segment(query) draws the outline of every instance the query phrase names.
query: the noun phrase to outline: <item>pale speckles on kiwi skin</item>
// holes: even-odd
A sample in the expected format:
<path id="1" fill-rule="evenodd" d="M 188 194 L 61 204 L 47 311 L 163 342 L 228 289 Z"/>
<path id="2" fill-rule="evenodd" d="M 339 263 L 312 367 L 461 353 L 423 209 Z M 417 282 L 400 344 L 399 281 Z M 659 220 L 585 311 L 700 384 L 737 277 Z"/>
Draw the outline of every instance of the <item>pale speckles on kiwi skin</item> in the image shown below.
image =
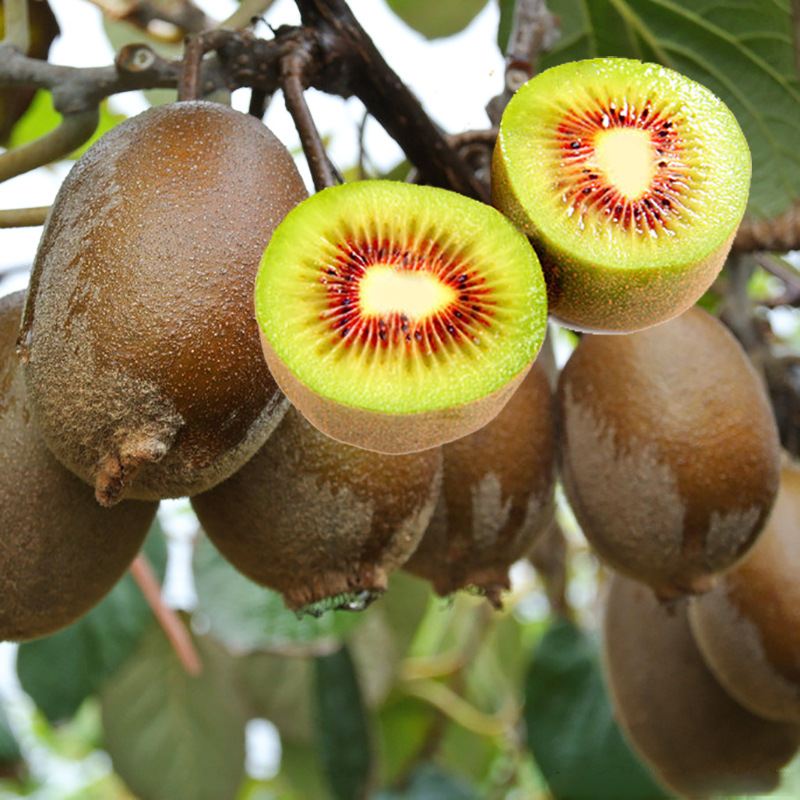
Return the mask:
<path id="1" fill-rule="evenodd" d="M 508 571 L 512 563 L 523 556 L 547 527 L 553 516 L 557 453 L 557 444 L 554 428 L 554 402 L 543 354 L 535 362 L 516 392 L 498 416 L 477 432 L 444 446 L 444 482 L 437 508 L 420 545 L 404 567 L 406 571 L 430 581 L 442 597 L 464 588 L 472 588 L 483 594 L 494 607 L 501 607 L 501 593 L 510 587 Z"/>
<path id="2" fill-rule="evenodd" d="M 23 303 L 23 292 L 0 299 L 0 448 L 0 599 L 0 640 L 28 640 L 52 633 L 75 621 L 99 601 L 123 575 L 142 544 L 158 507 L 156 502 L 126 501 L 109 510 L 97 505 L 91 488 L 61 465 L 45 445 L 29 413 L 24 382 L 14 349 Z"/>
<path id="3" fill-rule="evenodd" d="M 568 498 L 585 533 L 601 557 L 618 570 L 651 584 L 662 597 L 710 589 L 714 574 L 732 566 L 754 542 L 773 503 L 778 484 L 779 452 L 776 425 L 764 391 L 742 348 L 718 320 L 697 308 L 674 320 L 628 336 L 585 336 L 562 372 L 558 395 L 562 449 L 562 471 Z"/>
<path id="4" fill-rule="evenodd" d="M 660 603 L 646 586 L 617 574 L 608 583 L 604 615 L 604 668 L 617 719 L 631 744 L 656 771 L 658 777 L 678 795 L 700 799 L 730 794 L 768 794 L 780 781 L 780 769 L 792 758 L 800 744 L 800 726 L 766 720 L 739 706 L 716 682 L 694 643 L 687 616 L 687 599 L 679 599 L 666 606 Z"/>
<path id="5" fill-rule="evenodd" d="M 215 103 L 189 102 L 160 107 L 123 123 L 105 136 L 74 166 L 53 206 L 36 262 L 20 345 L 27 380 L 45 438 L 58 457 L 85 480 L 97 485 L 100 502 L 110 503 L 122 496 L 152 499 L 187 495 L 207 488 L 230 474 L 260 446 L 288 407 L 263 362 L 252 304 L 252 285 L 262 252 L 275 226 L 307 193 L 289 153 L 256 119 Z M 122 386 L 113 378 L 125 375 Z"/>
<path id="6" fill-rule="evenodd" d="M 418 454 L 392 457 L 354 448 L 327 438 L 291 408 L 274 434 L 242 469 L 215 488 L 192 498 L 192 504 L 209 538 L 232 564 L 252 581 L 281 592 L 288 607 L 313 613 L 329 606 L 332 597 L 344 608 L 372 599 L 386 590 L 387 575 L 406 560 L 417 545 L 432 514 L 441 483 L 441 450 L 434 449 Z"/>
<path id="7" fill-rule="evenodd" d="M 785 456 L 778 496 L 771 515 L 758 541 L 741 562 L 721 576 L 717 587 L 691 604 L 690 617 L 695 637 L 707 662 L 719 681 L 741 704 L 763 717 L 800 723 L 800 606 L 797 595 L 797 572 L 800 567 L 800 543 L 797 536 L 797 522 L 800 509 L 800 468 Z"/>

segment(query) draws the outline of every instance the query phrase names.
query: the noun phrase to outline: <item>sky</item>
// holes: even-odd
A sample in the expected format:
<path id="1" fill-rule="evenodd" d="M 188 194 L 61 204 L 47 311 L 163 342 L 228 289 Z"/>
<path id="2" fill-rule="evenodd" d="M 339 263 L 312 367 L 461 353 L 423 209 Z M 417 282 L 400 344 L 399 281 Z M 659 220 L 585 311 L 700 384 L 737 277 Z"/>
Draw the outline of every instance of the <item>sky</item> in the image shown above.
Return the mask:
<path id="1" fill-rule="evenodd" d="M 398 21 L 382 0 L 350 0 L 350 7 L 392 67 L 415 92 L 432 118 L 449 134 L 488 126 L 484 105 L 502 89 L 503 61 L 495 45 L 499 11 L 493 0 L 462 34 L 431 43 Z M 103 33 L 100 10 L 85 0 L 50 0 L 63 32 L 51 51 L 51 62 L 72 66 L 98 66 L 111 64 L 114 52 Z M 356 162 L 358 150 L 357 127 L 364 111 L 358 100 L 343 101 L 312 90 L 308 92 L 308 101 L 321 134 L 330 137 L 329 154 L 341 170 Z M 50 205 L 69 166 L 43 168 L 0 184 L 0 208 Z M 30 267 L 42 228 L 21 229 L 0 229 L 0 273 L 16 267 Z M 365 137 L 368 151 L 377 167 L 388 170 L 403 157 L 399 149 L 374 120 L 366 126 Z M 299 141 L 280 97 L 275 98 L 264 120 L 291 150 L 299 147 Z M 299 15 L 292 0 L 277 0 L 264 18 L 273 26 L 299 23 Z M 148 106 L 140 93 L 130 93 L 113 97 L 113 102 L 122 112 L 134 115 Z M 206 0 L 199 4 L 216 19 L 225 18 L 237 5 L 227 0 Z M 24 269 L 0 282 L 0 295 L 24 287 L 27 280 Z M 246 111 L 250 92 L 243 90 L 234 94 L 234 106 Z M 310 176 L 301 159 L 301 171 L 310 186 Z M 269 35 L 265 27 L 259 33 Z"/>

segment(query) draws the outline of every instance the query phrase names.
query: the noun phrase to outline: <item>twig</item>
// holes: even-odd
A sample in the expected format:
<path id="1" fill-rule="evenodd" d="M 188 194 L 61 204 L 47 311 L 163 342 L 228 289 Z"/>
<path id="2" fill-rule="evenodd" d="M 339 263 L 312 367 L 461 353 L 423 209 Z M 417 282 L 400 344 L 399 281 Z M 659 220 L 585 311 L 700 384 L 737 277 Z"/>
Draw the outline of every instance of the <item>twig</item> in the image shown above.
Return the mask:
<path id="1" fill-rule="evenodd" d="M 791 13 L 793 34 L 794 54 L 795 67 L 796 71 L 796 76 L 800 79 L 800 0 L 792 0 L 791 5 Z"/>
<path id="2" fill-rule="evenodd" d="M 771 307 L 786 305 L 797 305 L 800 301 L 800 273 L 783 259 L 770 253 L 763 252 L 753 254 L 754 261 L 763 269 L 783 282 L 785 289 L 784 293 L 779 297 L 765 301 L 764 305 Z"/>
<path id="3" fill-rule="evenodd" d="M 316 32 L 315 74 L 309 76 L 311 87 L 344 97 L 357 96 L 371 114 L 398 144 L 426 181 L 490 203 L 484 187 L 458 155 L 448 144 L 444 135 L 428 116 L 418 101 L 387 63 L 343 0 L 294 0 L 300 11 L 303 24 Z"/>
<path id="4" fill-rule="evenodd" d="M 0 210 L 0 228 L 36 227 L 44 224 L 47 215 L 50 209 L 49 206 L 40 207 Z"/>
<path id="5" fill-rule="evenodd" d="M 3 43 L 15 47 L 22 53 L 27 53 L 30 48 L 30 26 L 27 0 L 3 0 L 3 12 L 4 32 Z"/>
<path id="6" fill-rule="evenodd" d="M 201 88 L 203 59 L 208 52 L 219 49 L 229 41 L 232 35 L 230 31 L 216 29 L 188 37 L 186 42 L 178 87 L 178 101 L 195 100 L 202 96 Z"/>
<path id="7" fill-rule="evenodd" d="M 295 124 L 312 177 L 316 191 L 335 185 L 336 179 L 322 141 L 304 97 L 304 78 L 306 61 L 297 51 L 289 54 L 281 60 L 281 82 L 286 106 Z"/>
<path id="8" fill-rule="evenodd" d="M 95 131 L 99 122 L 99 110 L 95 108 L 90 110 L 64 116 L 60 125 L 52 131 L 29 143 L 0 154 L 0 182 L 4 181 L 64 157 L 68 155 L 87 141 Z"/>
<path id="9" fill-rule="evenodd" d="M 194 676 L 198 675 L 202 670 L 202 664 L 189 634 L 177 613 L 163 603 L 160 586 L 157 578 L 144 554 L 140 553 L 131 564 L 130 571 L 170 642 L 179 660 L 188 674 Z"/>
<path id="10" fill-rule="evenodd" d="M 544 0 L 517 0 L 514 9 L 511 32 L 505 55 L 504 90 L 489 102 L 487 111 L 494 126 L 498 125 L 504 109 L 515 92 L 535 74 L 537 62 L 541 54 L 552 48 L 560 34 L 558 18 L 550 13 Z"/>

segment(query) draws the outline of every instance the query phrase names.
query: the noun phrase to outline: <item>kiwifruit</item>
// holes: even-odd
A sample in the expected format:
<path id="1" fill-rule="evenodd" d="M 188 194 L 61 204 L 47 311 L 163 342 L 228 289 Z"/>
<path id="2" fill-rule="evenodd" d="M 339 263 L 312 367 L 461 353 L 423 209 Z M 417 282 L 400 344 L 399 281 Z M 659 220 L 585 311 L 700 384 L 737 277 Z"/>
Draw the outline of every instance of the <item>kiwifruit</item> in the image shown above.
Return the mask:
<path id="1" fill-rule="evenodd" d="M 612 567 L 653 587 L 662 598 L 705 591 L 712 587 L 715 574 L 733 565 L 752 545 L 764 525 L 779 487 L 780 451 L 775 420 L 763 387 L 744 350 L 718 319 L 697 307 L 668 322 L 624 336 L 585 334 L 562 371 L 556 395 L 560 422 L 563 483 L 568 501 L 593 549 Z"/>
<path id="2" fill-rule="evenodd" d="M 256 309 L 266 358 L 274 377 L 296 407 L 317 427 L 339 441 L 384 453 L 406 453 L 433 447 L 476 430 L 497 414 L 521 381 L 542 344 L 546 322 L 546 296 L 541 267 L 524 237 L 494 208 L 443 189 L 386 181 L 363 181 L 329 188 L 317 193 L 289 213 L 270 241 L 256 281 Z"/>
<path id="3" fill-rule="evenodd" d="M 438 594 L 445 596 L 465 587 L 478 589 L 494 606 L 500 606 L 500 593 L 510 587 L 508 568 L 526 553 L 553 518 L 556 469 L 556 442 L 553 393 L 547 371 L 539 357 L 501 413 L 481 429 L 453 442 L 443 445 L 444 469 L 442 492 L 432 519 L 417 549 L 403 567 L 406 571 L 430 581 Z"/>
<path id="4" fill-rule="evenodd" d="M 208 537 L 230 563 L 251 580 L 282 593 L 288 608 L 317 614 L 330 608 L 361 609 L 386 590 L 387 574 L 401 565 L 415 549 L 433 512 L 441 485 L 442 457 L 440 448 L 413 454 L 389 456 L 346 445 L 321 433 L 292 407 L 276 430 L 251 460 L 229 479 L 208 491 L 192 497 L 191 503 Z"/>
<path id="5" fill-rule="evenodd" d="M 763 532 L 754 546 L 740 563 L 722 575 L 714 589 L 691 604 L 689 614 L 695 638 L 706 661 L 722 686 L 740 703 L 762 717 L 800 723 L 800 598 L 796 579 L 800 571 L 800 468 L 787 460 L 782 469 L 780 487 L 775 505 Z"/>
<path id="6" fill-rule="evenodd" d="M 609 582 L 604 621 L 604 665 L 615 714 L 630 743 L 653 768 L 664 783 L 680 795 L 698 799 L 738 793 L 768 793 L 779 783 L 779 770 L 792 758 L 800 745 L 800 726 L 763 719 L 736 703 L 715 680 L 694 643 L 687 615 L 687 597 L 662 605 L 647 587 L 617 574 Z"/>
<path id="7" fill-rule="evenodd" d="M 0 640 L 26 640 L 50 634 L 76 620 L 96 604 L 122 576 L 141 547 L 157 509 L 157 502 L 126 501 L 111 509 L 103 508 L 96 503 L 92 489 L 58 462 L 47 447 L 33 422 L 15 347 L 26 293 L 18 292 L 0 299 L 0 492 Z"/>
<path id="8" fill-rule="evenodd" d="M 253 310 L 253 283 L 261 256 L 274 228 L 288 211 L 307 194 L 291 155 L 275 136 L 255 118 L 214 102 L 186 101 L 153 108 L 114 127 L 77 161 L 61 188 L 49 214 L 35 263 L 19 345 L 34 412 L 48 446 L 65 465 L 95 486 L 98 500 L 107 506 L 122 497 L 150 499 L 188 495 L 207 488 L 231 474 L 264 442 L 288 405 L 265 366 Z"/>
<path id="9" fill-rule="evenodd" d="M 712 282 L 722 266 L 747 204 L 751 167 L 750 153 L 745 137 L 729 108 L 705 87 L 666 67 L 622 58 L 601 58 L 563 64 L 539 73 L 514 94 L 501 119 L 492 168 L 492 194 L 495 205 L 511 217 L 530 238 L 543 264 L 551 313 L 566 326 L 584 330 L 623 332 L 640 329 L 671 318 L 690 307 Z"/>

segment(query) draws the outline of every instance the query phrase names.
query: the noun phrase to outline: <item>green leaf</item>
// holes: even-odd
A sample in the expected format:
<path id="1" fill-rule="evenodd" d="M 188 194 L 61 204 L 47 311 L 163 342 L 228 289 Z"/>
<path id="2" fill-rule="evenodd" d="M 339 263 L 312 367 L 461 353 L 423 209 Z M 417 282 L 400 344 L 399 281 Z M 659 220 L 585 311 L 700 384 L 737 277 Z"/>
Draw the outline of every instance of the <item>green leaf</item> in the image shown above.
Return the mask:
<path id="1" fill-rule="evenodd" d="M 443 770 L 434 764 L 421 764 L 413 773 L 407 787 L 401 791 L 387 791 L 380 793 L 376 800 L 478 800 L 478 795 L 475 790 L 459 778 Z"/>
<path id="2" fill-rule="evenodd" d="M 132 577 L 128 572 L 101 602 L 81 619 L 53 635 L 21 644 L 17 656 L 17 673 L 22 686 L 51 723 L 70 718 L 86 698 L 97 691 L 103 683 L 135 649 L 144 631 L 153 619 L 152 611 Z M 166 569 L 167 554 L 164 536 L 160 526 L 155 521 L 144 547 L 144 552 L 157 575 L 163 580 Z"/>
<path id="3" fill-rule="evenodd" d="M 387 0 L 387 3 L 394 13 L 398 16 L 410 27 L 429 39 L 441 38 L 453 35 L 465 29 L 487 4 L 488 0 L 437 0 L 433 3 L 428 0 Z"/>
<path id="4" fill-rule="evenodd" d="M 203 667 L 202 671 L 196 678 L 187 674 L 160 628 L 153 626 L 139 648 L 106 685 L 101 697 L 105 745 L 115 770 L 140 800 L 234 800 L 244 776 L 246 711 L 231 677 L 234 659 L 208 636 L 195 639 Z"/>
<path id="5" fill-rule="evenodd" d="M 620 56 L 660 62 L 700 82 L 716 94 L 732 109 L 749 143 L 753 161 L 753 175 L 748 213 L 757 217 L 775 217 L 787 209 L 800 195 L 800 93 L 794 62 L 790 0 L 740 0 L 728 3 L 704 0 L 551 0 L 550 10 L 562 20 L 562 39 L 543 60 L 542 68 L 569 61 L 600 56 Z"/>
<path id="6" fill-rule="evenodd" d="M 299 619 L 294 612 L 287 609 L 280 594 L 263 588 L 249 580 L 231 566 L 205 537 L 201 537 L 195 552 L 194 566 L 196 590 L 198 596 L 197 615 L 206 620 L 212 634 L 232 650 L 238 652 L 249 652 L 257 650 L 275 650 L 288 645 L 309 644 L 321 638 L 340 638 L 361 622 L 361 615 L 345 611 L 330 611 L 317 618 L 307 616 Z"/>
<path id="7" fill-rule="evenodd" d="M 656 800 L 669 797 L 629 748 L 616 724 L 606 691 L 595 644 L 579 629 L 566 620 L 559 620 L 547 631 L 536 649 L 526 678 L 524 712 L 529 746 L 556 800 Z"/>
<path id="8" fill-rule="evenodd" d="M 0 705 L 0 777 L 8 771 L 9 765 L 13 766 L 22 760 L 22 756 L 19 744 L 15 737 L 4 709 Z"/>
<path id="9" fill-rule="evenodd" d="M 372 768 L 372 753 L 365 708 L 358 678 L 353 661 L 347 648 L 343 647 L 332 655 L 320 656 L 315 659 L 315 690 L 317 713 L 317 737 L 321 760 L 333 795 L 338 800 L 361 800 L 368 797 Z"/>
<path id="10" fill-rule="evenodd" d="M 312 692 L 312 679 L 313 661 L 309 658 L 300 658 L 256 652 L 237 659 L 237 674 L 244 698 L 252 717 L 265 718 L 274 724 L 280 732 L 282 744 L 289 742 L 307 744 L 313 741 L 314 730 Z"/>
<path id="11" fill-rule="evenodd" d="M 61 116 L 53 107 L 51 94 L 44 90 L 39 90 L 35 95 L 30 105 L 25 113 L 13 128 L 9 140 L 8 147 L 13 148 L 35 140 L 54 129 L 61 123 Z M 100 107 L 100 120 L 98 126 L 90 140 L 72 153 L 69 158 L 76 159 L 104 134 L 127 117 L 124 115 L 115 113 L 109 110 L 108 103 L 104 101 Z"/>

